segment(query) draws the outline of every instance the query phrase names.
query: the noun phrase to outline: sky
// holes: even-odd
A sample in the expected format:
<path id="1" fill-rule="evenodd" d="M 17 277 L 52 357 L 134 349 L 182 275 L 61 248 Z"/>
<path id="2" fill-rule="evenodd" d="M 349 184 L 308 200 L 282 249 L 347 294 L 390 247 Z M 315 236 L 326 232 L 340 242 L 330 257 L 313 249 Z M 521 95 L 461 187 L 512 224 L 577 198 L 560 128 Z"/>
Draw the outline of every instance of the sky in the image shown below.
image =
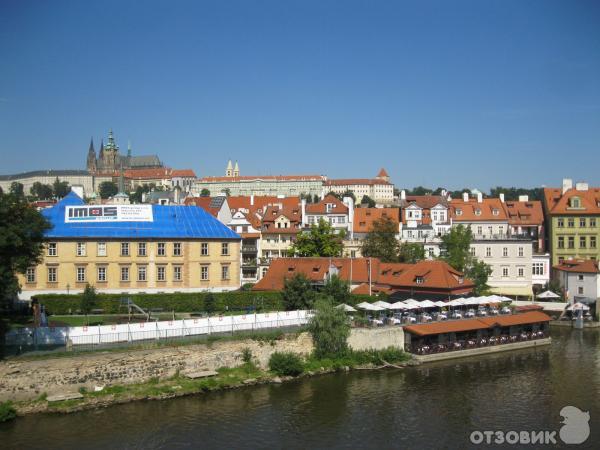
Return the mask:
<path id="1" fill-rule="evenodd" d="M 91 136 L 96 144 L 112 129 L 123 152 L 130 140 L 134 154 L 156 154 L 171 168 L 193 168 L 198 176 L 223 175 L 228 158 L 239 161 L 241 175 L 322 174 L 331 178 L 372 177 L 384 166 L 398 188 L 418 185 L 486 189 L 493 186 L 560 186 L 563 176 L 600 186 L 600 2 L 595 0 L 353 1 L 306 0 L 240 1 L 56 1 L 0 0 L 0 175 L 38 169 L 83 169 Z"/>

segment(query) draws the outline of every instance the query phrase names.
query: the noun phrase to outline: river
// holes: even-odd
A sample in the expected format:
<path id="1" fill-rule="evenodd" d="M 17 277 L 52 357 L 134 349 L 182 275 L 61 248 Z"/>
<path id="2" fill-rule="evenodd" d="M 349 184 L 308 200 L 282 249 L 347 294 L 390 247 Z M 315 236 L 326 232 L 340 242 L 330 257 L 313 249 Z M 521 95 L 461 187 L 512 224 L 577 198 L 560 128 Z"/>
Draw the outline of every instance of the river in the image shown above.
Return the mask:
<path id="1" fill-rule="evenodd" d="M 67 415 L 32 415 L 0 426 L 0 447 L 19 449 L 33 448 L 140 449 L 216 448 L 227 449 L 259 448 L 263 449 L 354 448 L 380 449 L 395 448 L 463 448 L 471 446 L 469 436 L 475 430 L 483 431 L 560 430 L 560 411 L 564 406 L 572 405 L 590 413 L 591 435 L 583 445 L 569 448 L 591 448 L 600 441 L 600 331 L 552 328 L 552 345 L 540 349 L 532 349 L 431 364 L 402 370 L 359 371 L 308 378 L 278 385 L 264 385 L 162 401 L 139 402 Z M 556 433 L 557 444 L 546 447 L 564 447 Z"/>

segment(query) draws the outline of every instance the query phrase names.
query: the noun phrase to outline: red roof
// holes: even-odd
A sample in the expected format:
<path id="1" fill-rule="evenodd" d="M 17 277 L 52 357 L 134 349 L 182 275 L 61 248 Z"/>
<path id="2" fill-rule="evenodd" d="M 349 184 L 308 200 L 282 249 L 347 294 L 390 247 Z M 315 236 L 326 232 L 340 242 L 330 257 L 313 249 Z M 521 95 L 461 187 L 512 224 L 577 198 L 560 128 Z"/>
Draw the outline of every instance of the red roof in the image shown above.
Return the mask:
<path id="1" fill-rule="evenodd" d="M 553 266 L 553 269 L 563 271 L 569 272 L 584 273 L 600 273 L 598 261 L 594 260 L 586 260 L 579 259 L 575 260 L 565 260 L 560 264 Z"/>
<path id="2" fill-rule="evenodd" d="M 504 203 L 509 219 L 509 223 L 514 226 L 541 225 L 544 223 L 544 216 L 541 201 L 507 201 Z"/>
<path id="3" fill-rule="evenodd" d="M 369 233 L 373 228 L 373 222 L 377 221 L 385 217 L 391 219 L 396 226 L 396 231 L 399 232 L 399 208 L 356 208 L 354 211 L 354 216 L 353 231 L 356 233 Z"/>
<path id="4" fill-rule="evenodd" d="M 336 197 L 332 195 L 326 195 L 325 198 L 317 203 L 309 204 L 306 205 L 306 213 L 317 214 L 348 214 L 349 211 L 347 206 L 340 200 Z M 327 206 L 328 204 L 333 205 L 328 211 Z"/>
<path id="5" fill-rule="evenodd" d="M 199 181 L 204 182 L 229 182 L 252 181 L 258 180 L 271 181 L 322 181 L 326 178 L 321 175 L 267 175 L 265 176 L 239 176 L 235 177 L 219 176 L 214 176 L 204 177 Z"/>
<path id="6" fill-rule="evenodd" d="M 377 176 L 380 177 L 389 177 L 388 173 L 387 172 L 384 168 L 381 168 Z"/>
<path id="7" fill-rule="evenodd" d="M 572 214 L 577 215 L 593 214 L 595 215 L 600 214 L 600 188 L 589 188 L 586 190 L 578 190 L 575 188 L 568 189 L 563 195 L 561 188 L 544 188 L 544 197 L 547 209 L 550 215 L 554 215 L 559 214 L 564 215 L 568 215 Z M 576 196 L 580 201 L 580 208 L 571 207 L 571 199 Z"/>
<path id="8" fill-rule="evenodd" d="M 145 179 L 170 179 L 172 176 L 172 169 L 168 168 L 148 168 L 146 169 L 128 169 L 124 171 L 124 177 L 128 179 L 144 180 Z"/>
<path id="9" fill-rule="evenodd" d="M 507 221 L 508 217 L 503 204 L 498 198 L 485 198 L 480 202 L 475 199 L 470 199 L 466 202 L 462 199 L 454 199 L 450 200 L 453 222 L 472 222 Z"/>
<path id="10" fill-rule="evenodd" d="M 191 206 L 196 206 L 200 207 L 215 217 L 218 215 L 220 208 L 214 208 L 210 207 L 211 201 L 211 197 L 188 197 L 184 200 L 184 204 L 188 206 L 193 205 Z"/>
<path id="11" fill-rule="evenodd" d="M 334 179 L 328 180 L 323 184 L 326 186 L 336 186 L 357 185 L 390 185 L 392 184 L 382 179 L 362 179 L 356 178 L 358 179 Z"/>
<path id="12" fill-rule="evenodd" d="M 301 212 L 298 206 L 291 208 L 279 208 L 279 206 L 268 206 L 264 213 L 261 230 L 263 234 L 273 233 L 278 234 L 296 234 L 300 232 L 301 216 Z M 281 217 L 286 218 L 290 223 L 290 227 L 288 228 L 283 227 L 279 228 L 276 227 L 276 221 Z"/>
<path id="13" fill-rule="evenodd" d="M 175 177 L 191 177 L 196 178 L 196 176 L 195 172 L 191 169 L 173 169 L 172 172 L 172 176 Z"/>

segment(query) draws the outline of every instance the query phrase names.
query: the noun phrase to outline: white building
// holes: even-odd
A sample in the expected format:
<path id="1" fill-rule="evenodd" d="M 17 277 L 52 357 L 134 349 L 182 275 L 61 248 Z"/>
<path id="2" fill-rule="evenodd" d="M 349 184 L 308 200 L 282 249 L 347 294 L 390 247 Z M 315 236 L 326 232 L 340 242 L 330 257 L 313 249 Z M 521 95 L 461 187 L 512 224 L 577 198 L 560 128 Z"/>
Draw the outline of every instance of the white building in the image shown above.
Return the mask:
<path id="1" fill-rule="evenodd" d="M 352 192 L 359 203 L 365 195 L 373 199 L 376 203 L 388 205 L 393 203 L 394 197 L 394 185 L 389 180 L 391 179 L 383 167 L 374 179 L 331 179 L 324 182 L 324 193 L 332 192 L 338 195 L 343 195 L 347 192 Z"/>
<path id="2" fill-rule="evenodd" d="M 347 239 L 353 239 L 354 204 L 352 198 L 346 196 L 342 201 L 332 195 L 328 195 L 324 199 L 317 203 L 307 204 L 305 199 L 302 200 L 301 207 L 301 221 L 303 228 L 307 228 L 313 225 L 317 225 L 321 219 L 329 223 L 333 229 L 338 231 L 343 230 L 347 232 Z"/>
<path id="3" fill-rule="evenodd" d="M 584 260 L 578 259 L 576 260 L 566 260 L 561 263 L 553 267 L 555 276 L 564 292 L 567 299 L 571 303 L 584 300 L 596 300 L 600 298 L 600 272 L 598 260 Z"/>

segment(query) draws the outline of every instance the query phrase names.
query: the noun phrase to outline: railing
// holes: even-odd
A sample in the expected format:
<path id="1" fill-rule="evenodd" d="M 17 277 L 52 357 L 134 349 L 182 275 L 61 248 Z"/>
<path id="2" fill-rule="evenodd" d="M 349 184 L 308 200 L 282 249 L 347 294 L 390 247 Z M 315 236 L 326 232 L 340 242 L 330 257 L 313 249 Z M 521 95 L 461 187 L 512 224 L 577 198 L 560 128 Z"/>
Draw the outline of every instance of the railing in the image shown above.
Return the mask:
<path id="1" fill-rule="evenodd" d="M 242 245 L 242 253 L 255 253 L 257 252 L 257 248 L 256 246 L 248 245 Z"/>
<path id="2" fill-rule="evenodd" d="M 242 260 L 242 268 L 253 267 L 257 267 L 258 264 L 257 259 L 245 259 L 247 260 Z"/>

